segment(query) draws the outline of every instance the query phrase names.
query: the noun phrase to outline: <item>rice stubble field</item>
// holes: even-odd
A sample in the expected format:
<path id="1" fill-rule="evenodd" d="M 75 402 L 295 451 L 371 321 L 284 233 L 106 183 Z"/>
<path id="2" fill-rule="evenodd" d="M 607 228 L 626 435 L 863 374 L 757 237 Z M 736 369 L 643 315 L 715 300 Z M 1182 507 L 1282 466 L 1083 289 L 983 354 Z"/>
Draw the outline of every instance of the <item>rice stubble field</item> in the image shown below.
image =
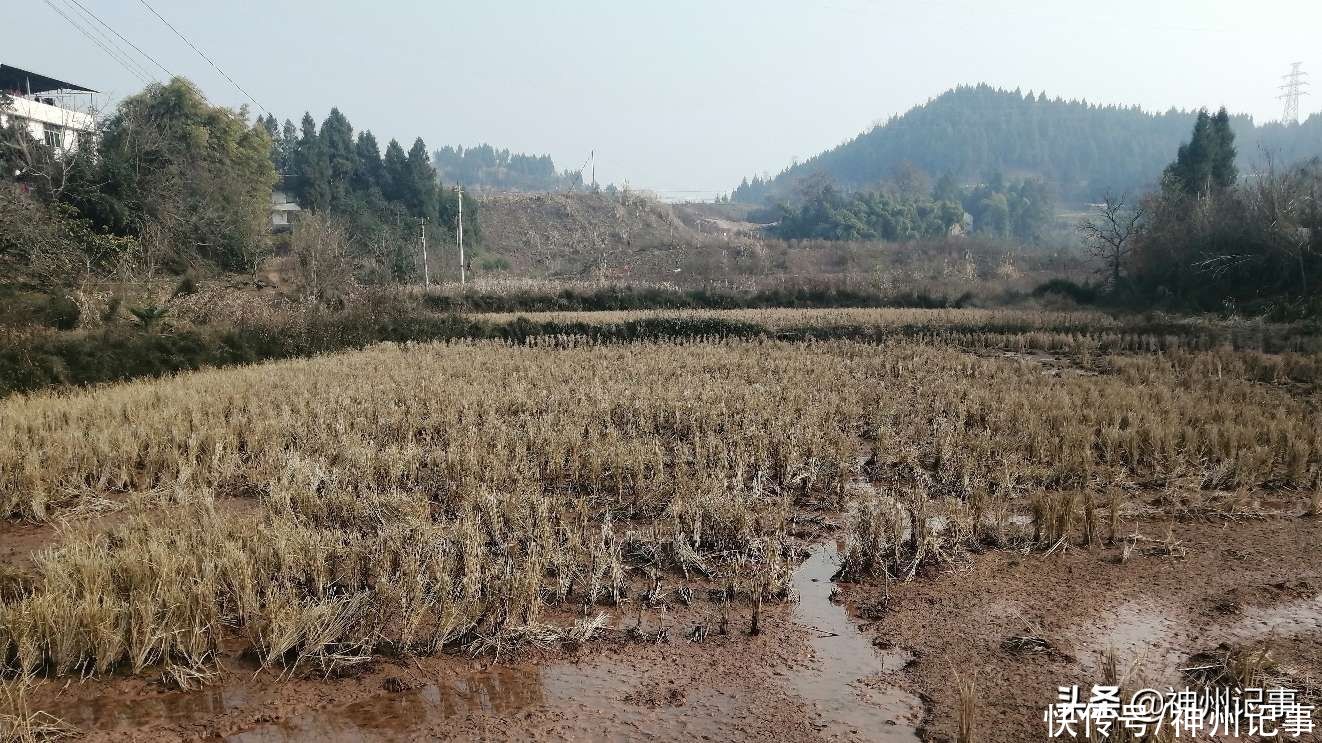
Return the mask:
<path id="1" fill-rule="evenodd" d="M 0 401 L 0 650 L 5 679 L 0 734 L 20 740 L 58 737 L 264 740 L 461 737 L 945 740 L 1019 741 L 1043 736 L 1041 713 L 1061 684 L 1098 682 L 1119 666 L 1128 682 L 1178 683 L 1196 655 L 1251 674 L 1316 694 L 1322 666 L 1319 536 L 1322 353 L 1274 326 L 1136 323 L 1092 313 L 885 310 L 829 311 L 760 310 L 702 314 L 770 329 L 757 338 L 709 333 L 628 342 L 561 335 L 502 341 L 404 344 Z M 876 327 L 870 340 L 777 334 L 776 328 Z M 585 313 L 574 322 L 628 322 L 629 313 Z"/>

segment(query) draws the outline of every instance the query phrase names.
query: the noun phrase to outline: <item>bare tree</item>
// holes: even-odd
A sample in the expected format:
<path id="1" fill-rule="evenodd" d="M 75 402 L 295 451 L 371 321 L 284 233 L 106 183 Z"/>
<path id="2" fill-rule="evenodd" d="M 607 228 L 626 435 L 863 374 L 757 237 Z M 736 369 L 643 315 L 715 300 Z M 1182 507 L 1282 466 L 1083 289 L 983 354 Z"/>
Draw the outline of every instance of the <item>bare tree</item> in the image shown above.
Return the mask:
<path id="1" fill-rule="evenodd" d="M 1283 285 L 1288 283 L 1285 279 L 1286 271 L 1297 271 L 1301 296 L 1308 294 L 1308 268 L 1316 259 L 1318 242 L 1314 234 L 1319 222 L 1319 193 L 1322 189 L 1322 162 L 1316 161 L 1296 168 L 1281 168 L 1272 153 L 1264 152 L 1265 165 L 1253 184 L 1244 188 L 1249 223 L 1258 230 L 1258 240 L 1265 248 L 1263 258 L 1278 262 Z"/>
<path id="2" fill-rule="evenodd" d="M 44 143 L 32 135 L 23 119 L 10 115 L 8 124 L 0 127 L 0 161 L 13 171 L 2 174 L 6 178 L 11 177 L 39 191 L 44 199 L 51 201 L 59 199 L 69 184 L 70 175 L 80 162 L 89 158 L 96 145 L 95 137 L 100 125 L 99 111 L 91 110 L 90 114 L 93 124 L 89 130 L 75 133 L 78 142 L 70 143 L 68 139 Z M 12 97 L 3 94 L 0 98 L 0 114 L 4 114 L 12 105 Z"/>
<path id="3" fill-rule="evenodd" d="M 324 214 L 310 213 L 299 220 L 291 235 L 291 252 L 297 262 L 298 272 L 305 291 L 309 296 L 319 299 L 329 299 L 344 293 L 354 282 L 352 261 L 348 249 L 349 239 L 347 231 L 340 222 Z"/>
<path id="4" fill-rule="evenodd" d="M 1102 203 L 1096 206 L 1094 214 L 1081 222 L 1078 227 L 1081 238 L 1092 254 L 1103 261 L 1110 276 L 1112 291 L 1116 290 L 1120 284 L 1122 268 L 1142 230 L 1145 213 L 1142 203 L 1129 204 L 1125 195 L 1116 196 L 1107 193 Z"/>

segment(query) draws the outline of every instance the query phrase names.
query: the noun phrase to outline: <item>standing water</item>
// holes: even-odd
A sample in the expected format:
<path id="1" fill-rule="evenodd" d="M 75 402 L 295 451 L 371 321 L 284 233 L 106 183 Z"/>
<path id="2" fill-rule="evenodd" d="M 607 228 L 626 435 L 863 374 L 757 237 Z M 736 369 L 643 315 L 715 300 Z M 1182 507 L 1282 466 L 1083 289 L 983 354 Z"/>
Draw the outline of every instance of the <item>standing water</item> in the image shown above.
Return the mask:
<path id="1" fill-rule="evenodd" d="M 354 743 L 385 740 L 429 739 L 455 731 L 462 720 L 482 720 L 480 738 L 496 739 L 585 740 L 728 740 L 755 737 L 745 723 L 769 719 L 764 699 L 798 697 L 823 739 L 913 742 L 922 707 L 917 699 L 882 681 L 881 675 L 900 669 L 908 658 L 898 653 L 879 654 L 831 596 L 839 557 L 835 545 L 816 545 L 792 578 L 800 600 L 787 614 L 809 635 L 812 658 L 765 678 L 776 689 L 770 698 L 715 679 L 693 686 L 672 702 L 658 705 L 631 703 L 626 697 L 648 673 L 626 658 L 603 656 L 580 663 L 555 663 L 539 666 L 493 666 L 447 674 L 412 690 L 375 694 L 343 705 L 333 703 L 275 720 L 261 721 L 222 738 L 233 743 L 288 743 L 313 740 L 322 743 Z M 89 732 L 133 735 L 150 723 L 167 721 L 179 726 L 205 731 L 209 720 L 257 705 L 264 694 L 235 679 L 232 683 L 189 693 L 170 693 L 144 701 L 107 696 L 57 713 Z M 677 658 L 701 658 L 701 649 Z M 331 685 L 316 693 L 334 694 Z"/>
<path id="2" fill-rule="evenodd" d="M 831 600 L 834 584 L 831 579 L 841 564 L 836 545 L 828 543 L 813 546 L 809 556 L 792 577 L 800 601 L 795 608 L 795 620 L 810 631 L 814 659 L 812 668 L 798 670 L 790 677 L 795 691 L 815 707 L 823 733 L 834 738 L 880 741 L 918 741 L 915 727 L 922 715 L 921 703 L 916 697 L 884 682 L 880 676 L 900 669 L 908 660 L 907 654 L 894 652 L 881 654 L 849 618 L 845 608 Z"/>

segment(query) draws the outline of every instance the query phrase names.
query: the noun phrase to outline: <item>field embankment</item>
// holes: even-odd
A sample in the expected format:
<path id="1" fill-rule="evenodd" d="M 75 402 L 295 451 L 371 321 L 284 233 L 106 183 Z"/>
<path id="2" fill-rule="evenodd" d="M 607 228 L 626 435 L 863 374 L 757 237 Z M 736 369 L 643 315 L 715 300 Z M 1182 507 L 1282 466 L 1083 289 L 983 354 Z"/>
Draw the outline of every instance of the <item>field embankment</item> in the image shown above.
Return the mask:
<path id="1" fill-rule="evenodd" d="M 0 395 L 58 387 L 83 386 L 275 359 L 313 356 L 380 343 L 493 339 L 525 344 L 537 339 L 576 335 L 592 342 L 710 338 L 848 339 L 875 343 L 897 338 L 939 337 L 969 347 L 995 347 L 1010 350 L 1206 350 L 1220 345 L 1269 352 L 1302 352 L 1319 347 L 1314 327 L 1306 323 L 1282 324 L 1180 318 L 1158 314 L 1109 314 L 1090 310 L 1048 311 L 1037 309 L 938 309 L 932 297 L 897 297 L 826 290 L 749 295 L 645 289 L 498 296 L 370 292 L 342 299 L 337 307 L 222 291 L 189 296 L 176 302 L 170 315 L 150 328 L 122 321 L 74 331 L 34 328 L 0 333 Z M 594 312 L 534 312 L 522 308 L 562 308 L 670 304 L 682 307 L 733 306 L 748 309 L 671 309 Z M 758 307 L 765 303 L 800 303 L 810 308 L 871 301 L 874 309 L 783 309 Z M 470 312 L 474 307 L 496 311 Z"/>

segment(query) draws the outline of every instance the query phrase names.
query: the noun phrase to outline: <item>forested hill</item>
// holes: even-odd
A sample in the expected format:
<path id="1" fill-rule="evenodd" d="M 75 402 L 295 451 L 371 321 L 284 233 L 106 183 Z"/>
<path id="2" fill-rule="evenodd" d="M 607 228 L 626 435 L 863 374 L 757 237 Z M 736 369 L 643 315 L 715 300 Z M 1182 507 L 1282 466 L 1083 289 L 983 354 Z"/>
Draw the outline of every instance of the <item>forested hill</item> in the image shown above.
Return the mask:
<path id="1" fill-rule="evenodd" d="M 1157 115 L 1135 107 L 1105 106 L 980 85 L 958 87 L 841 145 L 787 169 L 770 180 L 746 180 L 732 195 L 735 201 L 754 202 L 789 196 L 803 177 L 823 173 L 845 188 L 873 187 L 892 178 L 909 164 L 935 179 L 948 172 L 964 182 L 974 182 L 995 171 L 1012 177 L 1031 176 L 1045 180 L 1067 201 L 1096 201 L 1107 191 L 1137 191 L 1153 186 L 1183 140 L 1187 140 L 1197 112 L 1171 110 Z M 1249 116 L 1237 116 L 1231 121 L 1245 173 L 1263 150 L 1287 163 L 1322 154 L 1322 114 L 1314 114 L 1297 127 L 1272 123 L 1257 127 Z"/>
<path id="2" fill-rule="evenodd" d="M 499 149 L 487 144 L 467 148 L 447 146 L 434 152 L 433 163 L 443 182 L 457 183 L 466 187 L 523 192 L 572 190 L 582 187 L 582 174 L 577 171 L 557 172 L 551 157 L 512 153 L 506 149 Z"/>

